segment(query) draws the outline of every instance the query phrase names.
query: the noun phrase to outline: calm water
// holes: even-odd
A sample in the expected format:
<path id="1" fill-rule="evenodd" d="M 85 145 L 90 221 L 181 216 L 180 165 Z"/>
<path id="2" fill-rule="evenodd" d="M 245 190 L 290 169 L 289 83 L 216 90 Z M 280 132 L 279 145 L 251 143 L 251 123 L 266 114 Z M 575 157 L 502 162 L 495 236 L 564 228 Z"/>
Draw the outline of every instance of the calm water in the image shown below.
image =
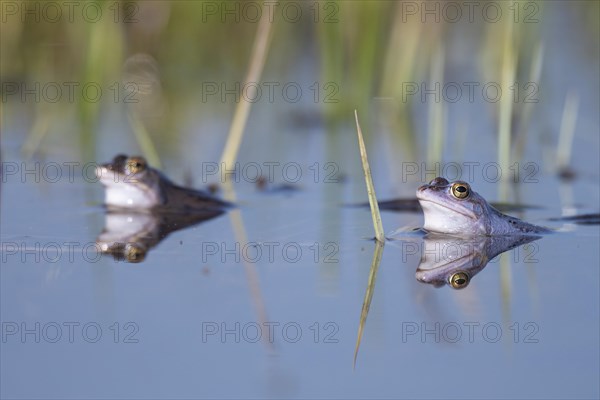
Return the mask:
<path id="1" fill-rule="evenodd" d="M 238 239 L 230 214 L 173 234 L 149 252 L 144 262 L 137 264 L 119 262 L 82 251 L 103 229 L 105 216 L 100 206 L 88 204 L 88 196 L 100 203 L 102 188 L 79 179 L 74 183 L 39 184 L 12 180 L 3 185 L 2 218 L 2 314 L 3 328 L 2 359 L 3 395 L 7 397 L 77 397 L 88 393 L 96 397 L 247 396 L 439 397 L 446 396 L 500 397 L 524 396 L 561 397 L 592 397 L 598 394 L 598 226 L 572 226 L 572 231 L 550 235 L 536 242 L 534 248 L 513 250 L 491 263 L 461 292 L 419 283 L 414 276 L 423 249 L 421 238 L 409 236 L 386 244 L 355 370 L 353 360 L 359 320 L 374 247 L 370 217 L 367 209 L 340 207 L 342 200 L 364 200 L 364 196 L 349 193 L 362 183 L 359 176 L 350 183 L 309 186 L 290 195 L 258 193 L 248 187 L 237 195 L 247 240 Z M 554 203 L 565 188 L 546 175 L 525 198 L 530 204 L 546 204 L 544 209 L 525 213 L 527 219 L 538 221 L 561 213 Z M 420 225 L 421 215 L 383 212 L 385 229 Z M 593 210 L 597 203 L 597 186 L 577 181 L 572 188 L 575 198 L 588 194 L 579 204 Z M 261 242 L 262 254 L 253 251 L 250 242 Z M 406 243 L 417 243 L 417 254 Z M 265 340 L 257 340 L 257 326 Z M 557 229 L 561 224 L 544 221 Z"/>
<path id="2" fill-rule="evenodd" d="M 424 247 L 422 235 L 399 232 L 385 245 L 357 358 L 354 362 L 360 318 L 374 252 L 373 229 L 368 208 L 345 206 L 367 200 L 351 113 L 347 123 L 330 129 L 318 122 L 307 126 L 290 123 L 300 113 L 314 119 L 320 113 L 309 104 L 256 104 L 249 122 L 239 162 L 245 173 L 235 185 L 238 207 L 227 214 L 173 233 L 150 250 L 142 263 L 128 263 L 96 254 L 94 243 L 109 221 L 102 206 L 103 188 L 81 169 L 88 162 L 106 162 L 118 152 L 139 152 L 118 107 L 108 108 L 97 138 L 96 160 L 83 159 L 77 144 L 56 125 L 44 141 L 42 157 L 25 160 L 19 150 L 24 142 L 33 110 L 26 104 L 8 102 L 2 128 L 3 176 L 0 205 L 2 252 L 0 283 L 2 332 L 1 389 L 2 398 L 245 398 L 280 397 L 395 398 L 598 398 L 600 367 L 600 279 L 599 226 L 550 221 L 551 217 L 598 212 L 600 200 L 598 47 L 586 61 L 583 50 L 571 41 L 584 33 L 565 29 L 561 34 L 543 31 L 546 39 L 543 101 L 536 107 L 524 158 L 516 167 L 521 183 L 510 188 L 508 202 L 539 206 L 513 215 L 559 230 L 525 247 L 516 248 L 491 261 L 463 290 L 427 285 L 414 278 Z M 381 99 L 369 99 L 369 109 L 361 112 L 378 198 L 412 197 L 417 187 L 437 175 L 422 168 L 426 153 L 425 133 L 418 135 L 418 152 L 409 156 L 390 128 L 377 119 L 385 112 Z M 444 161 L 475 166 L 468 183 L 488 200 L 499 200 L 498 184 L 486 169 L 496 160 L 495 122 L 488 102 L 450 104 Z M 206 171 L 218 160 L 231 114 L 205 112 L 187 119 L 176 141 L 161 156 L 165 173 L 179 183 L 189 179 L 196 188 L 220 180 Z M 579 175 L 570 183 L 561 182 L 551 170 L 565 94 L 571 88 L 581 95 L 573 149 L 573 167 Z M 386 233 L 421 226 L 422 214 L 382 212 Z M 273 166 L 275 185 L 292 183 L 297 190 L 260 192 L 251 181 L 257 164 L 265 172 Z M 450 79 L 483 79 L 452 56 Z M 309 86 L 317 69 L 308 61 L 289 75 Z M 416 104 L 414 112 L 418 132 L 427 132 L 426 104 Z M 65 162 L 78 162 L 71 182 Z M 461 115 L 470 121 L 467 131 L 460 129 Z M 55 180 L 54 165 L 61 166 L 62 176 Z M 416 164 L 415 176 L 406 172 Z"/>

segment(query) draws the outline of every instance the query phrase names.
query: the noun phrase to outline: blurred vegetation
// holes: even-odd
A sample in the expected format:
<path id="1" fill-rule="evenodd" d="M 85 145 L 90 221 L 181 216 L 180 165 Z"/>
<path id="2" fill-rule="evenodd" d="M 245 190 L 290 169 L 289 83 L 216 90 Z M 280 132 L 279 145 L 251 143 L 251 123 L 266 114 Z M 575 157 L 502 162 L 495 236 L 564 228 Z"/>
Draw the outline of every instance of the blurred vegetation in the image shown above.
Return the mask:
<path id="1" fill-rule="evenodd" d="M 182 123 L 190 116 L 198 113 L 202 83 L 208 81 L 242 81 L 245 77 L 258 24 L 252 7 L 243 12 L 246 2 L 182 1 L 116 1 L 76 2 L 71 22 L 65 5 L 62 9 L 62 18 L 52 22 L 53 10 L 43 11 L 48 2 L 3 2 L 0 71 L 1 82 L 97 82 L 106 92 L 101 102 L 80 101 L 70 104 L 64 95 L 59 104 L 33 103 L 30 134 L 24 148 L 30 154 L 37 150 L 54 123 L 64 123 L 64 116 L 74 116 L 85 158 L 92 158 L 100 120 L 115 92 L 109 89 L 116 82 L 122 83 L 117 93 L 120 99 L 135 93 L 138 103 L 118 102 L 130 116 L 137 140 L 146 153 L 165 148 L 176 139 Z M 414 101 L 402 101 L 405 82 L 421 82 L 447 78 L 447 65 L 456 57 L 448 42 L 454 34 L 476 37 L 468 42 L 477 44 L 466 63 L 477 66 L 483 80 L 498 82 L 539 78 L 543 62 L 540 23 L 523 23 L 528 11 L 536 10 L 535 16 L 541 15 L 552 3 L 525 1 L 509 3 L 520 10 L 519 17 L 503 18 L 501 23 L 482 23 L 480 10 L 475 12 L 475 23 L 469 23 L 465 14 L 459 23 L 420 14 L 412 15 L 411 5 L 421 6 L 422 2 L 379 1 L 342 1 L 296 2 L 282 1 L 274 10 L 273 37 L 265 68 L 265 75 L 289 80 L 289 74 L 298 68 L 297 63 L 308 58 L 320 73 L 310 81 L 335 82 L 339 90 L 336 103 L 318 102 L 329 126 L 352 123 L 352 109 L 370 110 L 374 98 L 390 99 L 381 103 L 382 113 L 372 114 L 371 118 L 385 117 L 410 157 L 415 152 L 416 134 L 413 119 Z M 525 140 L 513 137 L 527 133 L 527 110 L 512 110 L 509 104 L 495 104 L 495 114 L 499 121 L 499 158 L 505 163 L 516 143 L 524 144 Z M 441 160 L 446 110 L 440 105 L 429 109 L 428 137 L 429 161 Z M 579 3 L 577 10 L 593 42 L 599 35 L 598 1 Z M 296 23 L 281 17 L 288 3 L 291 15 L 299 7 L 303 16 Z M 89 10 L 101 10 L 102 17 L 92 23 L 81 11 L 90 4 Z M 233 14 L 220 15 L 221 6 L 233 10 Z M 35 12 L 23 15 L 21 7 Z M 226 112 L 233 113 L 235 105 L 231 104 Z M 5 4 L 18 7 L 16 13 Z M 135 82 L 136 87 L 127 86 L 127 82 Z M 10 101 L 3 101 L 2 107 L 6 108 Z M 444 2 L 432 2 L 443 8 Z M 11 116 L 3 113 L 3 122 Z M 35 10 L 42 16 L 36 19 Z"/>

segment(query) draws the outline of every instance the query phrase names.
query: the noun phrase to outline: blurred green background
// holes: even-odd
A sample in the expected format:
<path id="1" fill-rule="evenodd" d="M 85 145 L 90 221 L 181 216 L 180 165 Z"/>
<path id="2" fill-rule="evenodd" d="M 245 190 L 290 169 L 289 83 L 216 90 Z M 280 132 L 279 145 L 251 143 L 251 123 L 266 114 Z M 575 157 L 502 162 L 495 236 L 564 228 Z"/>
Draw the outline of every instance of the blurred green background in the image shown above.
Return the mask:
<path id="1" fill-rule="evenodd" d="M 27 157 L 43 150 L 40 146 L 57 125 L 66 137 L 79 143 L 83 159 L 94 159 L 100 122 L 111 111 L 127 113 L 131 130 L 145 153 L 170 151 L 183 126 L 204 113 L 230 121 L 237 105 L 230 94 L 216 106 L 203 98 L 206 82 L 224 83 L 235 92 L 235 82 L 243 84 L 250 61 L 260 15 L 268 12 L 271 19 L 271 39 L 263 75 L 264 81 L 289 81 L 318 82 L 318 107 L 296 118 L 325 121 L 328 132 L 335 132 L 337 125 L 351 121 L 352 109 L 364 110 L 362 118 L 383 120 L 398 137 L 405 159 L 415 158 L 417 137 L 426 137 L 427 161 L 442 161 L 449 101 L 429 102 L 426 112 L 427 128 L 415 128 L 415 107 L 422 103 L 418 95 L 406 97 L 407 82 L 452 82 L 455 66 L 465 64 L 481 82 L 496 82 L 505 89 L 519 81 L 520 92 L 489 104 L 498 142 L 498 161 L 504 166 L 522 154 L 531 116 L 531 106 L 522 101 L 530 93 L 524 83 L 533 81 L 540 89 L 551 45 L 544 36 L 557 16 L 576 33 L 592 62 L 598 63 L 599 1 L 547 2 L 534 1 L 465 3 L 380 1 L 263 2 L 207 1 L 6 2 L 2 3 L 2 23 L 0 71 L 3 84 L 3 125 L 11 123 L 10 105 L 19 101 L 30 107 L 23 148 Z M 80 93 L 90 81 L 103 90 L 99 101 L 91 101 Z M 51 86 L 44 97 L 46 83 L 55 82 L 63 91 L 57 102 L 44 101 L 45 97 L 55 97 Z M 30 101 L 31 95 L 23 94 L 23 88 L 42 92 L 42 101 Z M 74 102 L 68 99 L 66 82 L 76 82 Z M 538 96 L 557 96 L 547 90 Z M 370 106 L 379 100 L 377 113 Z"/>

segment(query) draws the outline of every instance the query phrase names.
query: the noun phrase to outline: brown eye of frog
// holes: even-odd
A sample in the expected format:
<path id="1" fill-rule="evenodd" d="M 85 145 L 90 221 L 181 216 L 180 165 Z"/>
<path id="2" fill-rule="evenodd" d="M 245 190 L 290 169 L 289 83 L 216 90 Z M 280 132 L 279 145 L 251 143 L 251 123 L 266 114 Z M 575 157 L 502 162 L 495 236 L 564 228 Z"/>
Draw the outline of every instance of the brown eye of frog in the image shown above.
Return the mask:
<path id="1" fill-rule="evenodd" d="M 134 174 L 137 173 L 144 171 L 147 167 L 147 165 L 146 160 L 142 157 L 136 156 L 138 157 L 130 157 L 127 162 L 127 166 L 130 172 Z"/>
<path id="2" fill-rule="evenodd" d="M 470 188 L 468 184 L 464 182 L 456 182 L 451 186 L 451 191 L 453 196 L 459 199 L 463 199 L 468 197 L 470 193 Z"/>
<path id="3" fill-rule="evenodd" d="M 469 282 L 469 276 L 464 272 L 457 272 L 450 277 L 450 282 L 451 286 L 455 289 L 461 289 L 467 286 Z"/>

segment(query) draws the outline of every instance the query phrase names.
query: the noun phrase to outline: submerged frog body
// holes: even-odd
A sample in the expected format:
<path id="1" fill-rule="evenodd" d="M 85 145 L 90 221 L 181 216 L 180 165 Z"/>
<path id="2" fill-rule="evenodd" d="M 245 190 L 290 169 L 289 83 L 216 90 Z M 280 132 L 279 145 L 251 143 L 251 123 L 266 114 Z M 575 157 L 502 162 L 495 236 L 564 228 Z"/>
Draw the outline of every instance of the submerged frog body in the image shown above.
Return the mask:
<path id="1" fill-rule="evenodd" d="M 157 170 L 149 166 L 144 158 L 138 156 L 130 157 L 121 154 L 116 156 L 111 163 L 104 164 L 96 167 L 96 174 L 106 189 L 105 204 L 110 209 L 125 209 L 137 211 L 152 211 L 169 212 L 202 213 L 209 210 L 222 209 L 230 204 L 213 197 L 208 193 L 178 186 Z"/>
<path id="2" fill-rule="evenodd" d="M 482 197 L 472 189 L 468 183 L 460 181 L 450 183 L 445 178 L 437 177 L 429 183 L 418 188 L 417 197 L 423 210 L 425 219 L 423 228 L 427 231 L 458 235 L 511 235 L 516 234 L 523 235 L 549 232 L 548 229 L 534 225 L 504 214 L 494 208 Z"/>

